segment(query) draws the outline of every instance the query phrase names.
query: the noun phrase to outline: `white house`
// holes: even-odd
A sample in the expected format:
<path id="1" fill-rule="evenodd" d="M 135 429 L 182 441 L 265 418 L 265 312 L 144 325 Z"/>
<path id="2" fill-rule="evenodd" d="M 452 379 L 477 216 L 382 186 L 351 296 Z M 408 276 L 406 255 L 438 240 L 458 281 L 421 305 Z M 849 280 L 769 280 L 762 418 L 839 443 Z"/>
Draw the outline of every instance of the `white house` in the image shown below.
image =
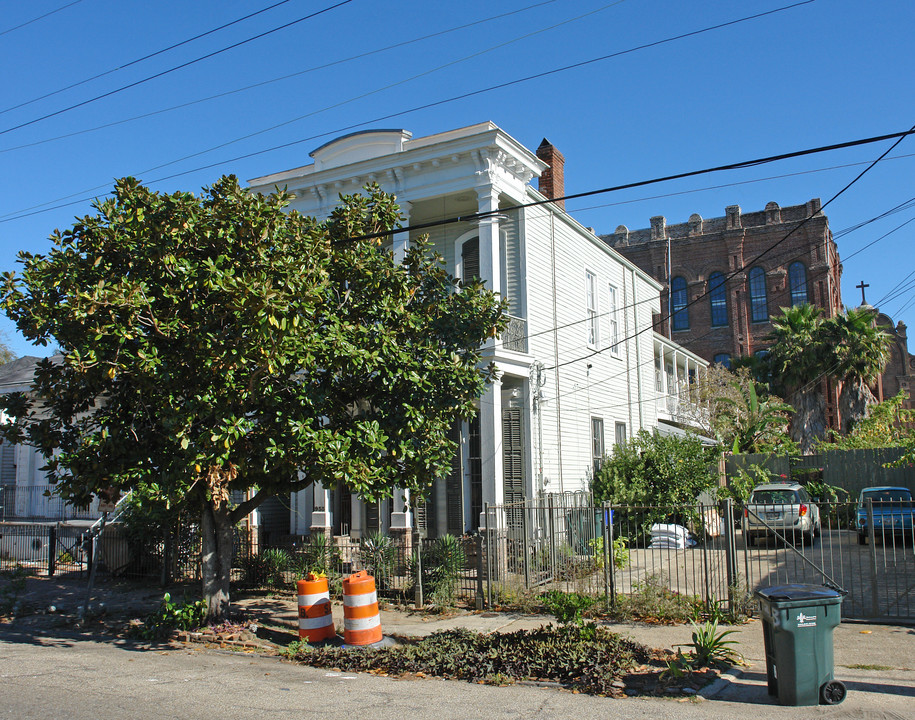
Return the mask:
<path id="1" fill-rule="evenodd" d="M 41 522 L 75 519 L 95 519 L 101 516 L 95 499 L 91 507 L 83 509 L 69 506 L 58 496 L 49 494 L 53 487 L 48 480 L 47 472 L 43 468 L 48 460 L 34 447 L 27 444 L 13 444 L 0 439 L 0 520 L 30 521 Z M 42 358 L 32 356 L 25 356 L 0 366 L 0 394 L 30 391 L 37 363 Z M 7 418 L 0 412 L 0 423 Z"/>
<path id="2" fill-rule="evenodd" d="M 396 196 L 409 225 L 496 211 L 486 218 L 394 234 L 391 248 L 396 262 L 419 233 L 427 234 L 455 277 L 479 277 L 509 300 L 511 323 L 506 333 L 485 346 L 485 362 L 494 361 L 502 375 L 480 400 L 478 417 L 454 430 L 461 449 L 449 477 L 436 483 L 425 503 L 417 502 L 415 522 L 430 535 L 459 534 L 478 529 L 484 504 L 500 504 L 551 493 L 586 490 L 595 463 L 616 444 L 642 429 L 662 429 L 690 415 L 690 388 L 708 363 L 652 331 L 652 315 L 659 312 L 660 285 L 565 212 L 561 202 L 541 202 L 562 196 L 562 156 L 546 141 L 534 154 L 494 124 L 488 122 L 416 139 L 407 130 L 367 130 L 336 139 L 310 153 L 313 163 L 251 180 L 252 191 L 268 193 L 284 187 L 296 196 L 291 207 L 306 215 L 326 217 L 339 202 L 338 195 L 356 193 L 372 181 Z M 358 536 L 375 529 L 401 531 L 411 528 L 415 520 L 401 492 L 386 502 L 367 506 L 341 489 L 316 487 L 291 497 L 291 531 L 299 535 L 313 529 Z M 530 183 L 540 177 L 539 190 Z"/>

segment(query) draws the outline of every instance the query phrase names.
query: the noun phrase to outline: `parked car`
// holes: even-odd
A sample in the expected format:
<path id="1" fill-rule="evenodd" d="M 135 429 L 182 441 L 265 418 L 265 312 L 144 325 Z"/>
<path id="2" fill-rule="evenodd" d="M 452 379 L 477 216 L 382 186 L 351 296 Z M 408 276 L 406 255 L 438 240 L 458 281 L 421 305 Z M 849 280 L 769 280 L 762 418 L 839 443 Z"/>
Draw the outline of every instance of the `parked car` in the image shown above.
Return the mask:
<path id="1" fill-rule="evenodd" d="M 873 516 L 875 539 L 885 540 L 887 535 L 900 536 L 913 535 L 915 531 L 915 507 L 911 491 L 904 487 L 877 486 L 864 488 L 861 492 L 856 512 L 856 525 L 859 544 L 866 545 L 869 534 L 868 523 L 867 500 L 872 500 Z"/>
<path id="2" fill-rule="evenodd" d="M 754 488 L 745 506 L 742 521 L 742 531 L 748 545 L 752 545 L 761 537 L 776 537 L 776 533 L 791 541 L 802 540 L 809 545 L 821 531 L 820 514 L 817 505 L 813 503 L 804 487 L 796 483 L 784 482 L 763 484 Z"/>

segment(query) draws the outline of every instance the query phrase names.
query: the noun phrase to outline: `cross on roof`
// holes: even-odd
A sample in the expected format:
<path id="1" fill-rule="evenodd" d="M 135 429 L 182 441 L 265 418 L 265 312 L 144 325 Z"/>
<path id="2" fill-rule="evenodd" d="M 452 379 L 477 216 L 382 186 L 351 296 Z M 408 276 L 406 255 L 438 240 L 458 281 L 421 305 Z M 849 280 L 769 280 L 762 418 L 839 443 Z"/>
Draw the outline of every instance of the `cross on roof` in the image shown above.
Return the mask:
<path id="1" fill-rule="evenodd" d="M 865 292 L 865 288 L 869 287 L 869 284 L 867 284 L 862 280 L 860 284 L 854 287 L 861 289 L 862 295 L 862 305 L 866 305 Z"/>

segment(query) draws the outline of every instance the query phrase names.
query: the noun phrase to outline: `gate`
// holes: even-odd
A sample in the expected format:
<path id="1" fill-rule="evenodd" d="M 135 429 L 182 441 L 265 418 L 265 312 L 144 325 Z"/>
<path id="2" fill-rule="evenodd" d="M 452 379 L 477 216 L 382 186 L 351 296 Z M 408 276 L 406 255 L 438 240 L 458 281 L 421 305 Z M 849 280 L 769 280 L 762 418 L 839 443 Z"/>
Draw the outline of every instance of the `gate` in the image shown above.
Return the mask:
<path id="1" fill-rule="evenodd" d="M 819 502 L 821 534 L 811 540 L 769 521 L 769 534 L 750 545 L 744 536 L 740 516 L 729 500 L 719 504 L 660 507 L 598 506 L 588 496 L 567 494 L 545 497 L 505 506 L 485 506 L 486 528 L 481 535 L 481 593 L 488 601 L 499 594 L 537 593 L 553 589 L 603 596 L 610 602 L 617 596 L 659 590 L 695 599 L 709 606 L 717 603 L 731 607 L 762 587 L 800 583 L 832 586 L 847 593 L 841 610 L 844 618 L 891 622 L 915 621 L 915 518 L 882 527 L 871 521 L 860 535 L 855 502 Z M 688 542 L 679 542 L 677 528 L 691 534 Z M 878 503 L 872 503 L 871 513 L 881 514 Z"/>
<path id="2" fill-rule="evenodd" d="M 915 528 L 909 523 L 875 529 L 873 521 L 868 524 L 866 532 L 860 534 L 856 518 L 857 503 L 852 502 L 818 503 L 822 528 L 820 536 L 809 543 L 801 536 L 795 539 L 790 531 L 768 523 L 770 537 L 760 538 L 753 547 L 740 534 L 738 546 L 742 553 L 742 570 L 750 589 L 783 584 L 804 583 L 833 586 L 847 593 L 842 606 L 842 617 L 893 622 L 915 620 Z M 879 503 L 872 503 L 869 512 L 873 515 L 874 507 L 880 515 Z"/>

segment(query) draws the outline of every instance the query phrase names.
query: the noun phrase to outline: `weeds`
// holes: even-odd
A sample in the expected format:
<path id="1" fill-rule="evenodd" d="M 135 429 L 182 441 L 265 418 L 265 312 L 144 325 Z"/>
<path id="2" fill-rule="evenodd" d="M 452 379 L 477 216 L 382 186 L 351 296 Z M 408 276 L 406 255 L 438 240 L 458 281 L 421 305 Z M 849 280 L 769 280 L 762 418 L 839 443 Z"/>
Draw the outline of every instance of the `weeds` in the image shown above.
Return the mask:
<path id="1" fill-rule="evenodd" d="M 29 569 L 17 564 L 14 568 L 7 570 L 0 571 L 0 578 L 7 581 L 0 593 L 0 615 L 17 614 L 21 608 L 21 603 L 20 596 L 24 592 L 26 583 L 26 578 L 33 574 Z"/>
<path id="2" fill-rule="evenodd" d="M 694 622 L 690 622 L 693 628 L 692 636 L 693 656 L 693 667 L 706 667 L 722 663 L 740 662 L 740 655 L 730 646 L 736 645 L 738 641 L 724 639 L 729 635 L 734 634 L 734 630 L 719 631 L 717 620 L 698 625 Z"/>
<path id="3" fill-rule="evenodd" d="M 181 603 L 173 602 L 169 593 L 165 593 L 162 601 L 157 609 L 147 617 L 143 625 L 137 628 L 136 633 L 142 638 L 148 640 L 159 640 L 167 636 L 174 630 L 193 630 L 199 628 L 205 621 L 207 608 L 204 600 L 188 601 L 183 597 Z"/>

